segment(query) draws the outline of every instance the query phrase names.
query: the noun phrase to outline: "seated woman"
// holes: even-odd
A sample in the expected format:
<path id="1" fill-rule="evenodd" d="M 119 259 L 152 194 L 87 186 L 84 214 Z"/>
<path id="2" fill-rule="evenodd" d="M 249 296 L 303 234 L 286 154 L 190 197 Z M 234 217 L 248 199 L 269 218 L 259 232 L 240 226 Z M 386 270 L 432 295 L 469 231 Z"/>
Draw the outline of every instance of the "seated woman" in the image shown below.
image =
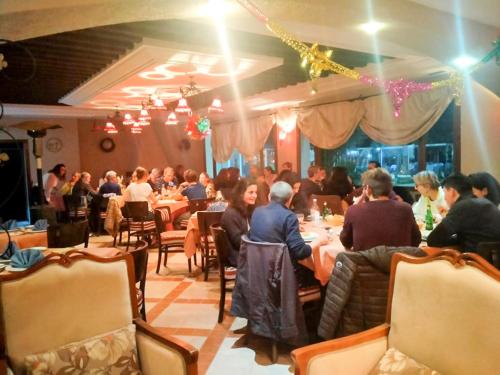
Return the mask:
<path id="1" fill-rule="evenodd" d="M 330 177 L 325 184 L 323 192 L 324 195 L 336 195 L 343 199 L 342 206 L 344 213 L 347 209 L 348 205 L 353 204 L 354 190 L 351 180 L 349 178 L 347 168 L 342 166 L 337 166 L 332 168 L 331 176 Z"/>
<path id="2" fill-rule="evenodd" d="M 419 199 L 412 207 L 414 215 L 417 219 L 424 220 L 426 213 L 428 204 L 430 205 L 433 216 L 443 216 L 448 210 L 448 206 L 445 200 L 444 192 L 436 175 L 436 174 L 430 171 L 422 171 L 413 176 L 415 184 L 415 188 L 421 195 Z"/>
<path id="3" fill-rule="evenodd" d="M 232 267 L 237 267 L 241 240 L 241 236 L 247 233 L 249 229 L 249 222 L 257 197 L 257 186 L 256 182 L 247 180 L 243 178 L 238 181 L 238 182 L 233 189 L 228 206 L 223 215 L 221 221 L 221 225 L 226 231 L 231 245 L 231 249 L 228 261 Z"/>
<path id="4" fill-rule="evenodd" d="M 216 198 L 216 191 L 214 185 L 214 183 L 210 177 L 206 172 L 201 172 L 199 176 L 199 183 L 203 185 L 205 188 L 207 198 Z"/>
<path id="5" fill-rule="evenodd" d="M 157 200 L 154 194 L 150 184 L 147 182 L 149 175 L 146 169 L 142 167 L 137 167 L 134 172 L 132 177 L 132 181 L 126 189 L 124 195 L 124 201 L 127 202 L 144 201 L 148 202 L 148 215 L 146 220 L 154 220 L 154 214 L 152 210 L 152 206 L 156 204 Z"/>
<path id="6" fill-rule="evenodd" d="M 487 199 L 500 208 L 500 185 L 498 181 L 490 174 L 486 172 L 479 172 L 469 175 L 471 181 L 473 194 L 477 197 L 482 197 Z"/>

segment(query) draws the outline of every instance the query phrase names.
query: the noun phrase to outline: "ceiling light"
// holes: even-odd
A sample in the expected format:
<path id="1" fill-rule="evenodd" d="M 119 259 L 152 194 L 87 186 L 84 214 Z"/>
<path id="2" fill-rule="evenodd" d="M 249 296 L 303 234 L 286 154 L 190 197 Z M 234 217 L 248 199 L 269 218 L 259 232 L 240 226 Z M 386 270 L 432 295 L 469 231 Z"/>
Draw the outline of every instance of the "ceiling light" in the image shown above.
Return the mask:
<path id="1" fill-rule="evenodd" d="M 131 133 L 134 134 L 140 134 L 142 133 L 142 129 L 141 125 L 137 122 L 134 122 L 133 126 L 132 124 Z"/>
<path id="2" fill-rule="evenodd" d="M 171 111 L 169 115 L 168 116 L 167 120 L 165 121 L 165 125 L 172 126 L 177 125 L 179 121 L 178 120 L 174 111 Z"/>
<path id="3" fill-rule="evenodd" d="M 146 108 L 142 108 L 139 115 L 138 120 L 141 126 L 145 126 L 150 125 L 151 116 L 149 114 Z"/>
<path id="4" fill-rule="evenodd" d="M 114 134 L 118 133 L 118 132 L 115 126 L 111 121 L 109 118 L 105 125 L 104 131 L 109 134 Z"/>
<path id="5" fill-rule="evenodd" d="M 132 115 L 129 113 L 125 113 L 123 122 L 121 123 L 125 126 L 128 126 L 133 125 L 134 121 Z"/>
<path id="6" fill-rule="evenodd" d="M 180 114 L 187 114 L 191 113 L 191 108 L 188 106 L 187 101 L 183 96 L 179 101 L 177 106 L 174 111 Z"/>
<path id="7" fill-rule="evenodd" d="M 225 111 L 223 110 L 221 100 L 217 98 L 214 98 L 211 105 L 208 109 L 209 114 L 210 113 L 214 112 L 217 113 L 221 113 Z"/>
<path id="8" fill-rule="evenodd" d="M 452 63 L 454 66 L 460 69 L 465 69 L 477 63 L 479 60 L 473 57 L 467 55 L 463 55 L 463 56 L 458 57 L 453 60 Z"/>
<path id="9" fill-rule="evenodd" d="M 371 22 L 364 23 L 360 25 L 359 26 L 360 29 L 369 34 L 374 34 L 378 32 L 380 30 L 385 27 L 385 24 L 380 22 L 374 21 L 369 21 Z"/>

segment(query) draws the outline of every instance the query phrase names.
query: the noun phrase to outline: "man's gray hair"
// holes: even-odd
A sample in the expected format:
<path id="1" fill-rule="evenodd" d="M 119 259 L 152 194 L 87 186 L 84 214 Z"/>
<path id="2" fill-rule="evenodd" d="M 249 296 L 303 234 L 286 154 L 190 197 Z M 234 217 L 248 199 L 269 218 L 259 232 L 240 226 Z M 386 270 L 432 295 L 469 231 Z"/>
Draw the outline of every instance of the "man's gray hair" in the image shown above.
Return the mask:
<path id="1" fill-rule="evenodd" d="M 107 172 L 106 171 L 105 179 L 110 182 L 113 181 L 111 180 L 117 177 L 117 173 L 115 171 L 111 170 Z"/>
<path id="2" fill-rule="evenodd" d="M 271 187 L 270 192 L 270 198 L 272 201 L 284 204 L 290 199 L 293 193 L 293 190 L 291 186 L 287 183 L 283 181 L 279 181 L 274 183 Z"/>

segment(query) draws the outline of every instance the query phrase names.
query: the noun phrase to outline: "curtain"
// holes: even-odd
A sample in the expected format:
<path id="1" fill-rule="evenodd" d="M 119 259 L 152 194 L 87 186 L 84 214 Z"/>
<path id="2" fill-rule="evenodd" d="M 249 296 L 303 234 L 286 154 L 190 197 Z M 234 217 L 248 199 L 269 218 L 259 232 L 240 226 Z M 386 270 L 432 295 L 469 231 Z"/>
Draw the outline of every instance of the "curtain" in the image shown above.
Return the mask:
<path id="1" fill-rule="evenodd" d="M 263 147 L 274 124 L 273 117 L 269 115 L 248 119 L 244 124 L 237 122 L 225 123 L 214 125 L 212 129 L 212 148 L 213 156 L 216 162 L 224 162 L 229 159 L 234 149 L 236 149 L 244 156 L 248 159 L 258 154 Z"/>
<path id="2" fill-rule="evenodd" d="M 353 133 L 356 127 L 362 118 L 364 113 L 364 109 L 361 101 L 353 101 L 351 102 L 344 102 L 322 105 L 302 110 L 298 113 L 297 120 L 297 125 L 302 132 L 315 146 L 325 149 L 331 149 L 336 148 L 346 143 Z"/>
<path id="3" fill-rule="evenodd" d="M 410 143 L 418 139 L 428 132 L 445 111 L 452 99 L 452 96 L 448 88 L 444 87 L 424 92 L 418 92 L 411 95 L 404 103 L 401 110 L 400 117 L 396 118 L 393 114 L 393 107 L 387 95 L 372 97 L 363 100 L 363 104 L 365 112 L 360 125 L 361 129 L 372 139 L 377 142 L 389 145 L 400 145 Z"/>

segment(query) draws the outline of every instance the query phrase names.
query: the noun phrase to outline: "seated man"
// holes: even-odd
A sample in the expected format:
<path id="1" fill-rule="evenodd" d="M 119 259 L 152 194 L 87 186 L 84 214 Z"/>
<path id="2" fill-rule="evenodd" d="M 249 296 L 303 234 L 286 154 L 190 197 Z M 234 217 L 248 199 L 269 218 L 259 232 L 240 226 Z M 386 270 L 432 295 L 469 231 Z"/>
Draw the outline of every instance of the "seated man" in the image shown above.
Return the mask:
<path id="1" fill-rule="evenodd" d="M 100 186 L 98 193 L 104 197 L 108 197 L 114 195 L 122 195 L 121 191 L 121 187 L 117 182 L 117 175 L 115 171 L 109 170 L 111 171 L 106 172 L 105 178 L 106 182 Z"/>
<path id="2" fill-rule="evenodd" d="M 435 228 L 428 237 L 427 242 L 429 246 L 441 247 L 446 246 L 457 246 L 462 252 L 475 252 L 479 242 L 500 241 L 500 210 L 490 201 L 484 198 L 476 198 L 472 193 L 472 186 L 469 178 L 461 174 L 448 176 L 443 183 L 445 199 L 450 209 L 445 218 Z"/>
<path id="3" fill-rule="evenodd" d="M 313 248 L 326 244 L 329 241 L 325 235 L 320 236 L 309 245 L 305 243 L 299 232 L 299 223 L 295 214 L 288 208 L 291 202 L 293 195 L 292 187 L 287 183 L 282 181 L 278 181 L 271 186 L 270 193 L 270 204 L 256 208 L 251 219 L 250 229 L 248 236 L 251 241 L 277 243 L 286 243 L 293 263 L 299 286 L 304 287 L 317 284 L 312 271 L 298 264 L 297 261 L 306 258 L 310 256 Z"/>
<path id="4" fill-rule="evenodd" d="M 347 209 L 344 222 L 344 226 L 340 235 L 340 240 L 345 247 L 354 251 L 366 250 L 380 245 L 393 246 L 418 246 L 421 241 L 421 235 L 410 205 L 406 203 L 390 199 L 389 195 L 392 190 L 392 180 L 388 172 L 381 168 L 367 170 L 362 177 L 364 187 L 363 194 L 367 196 L 369 201 L 365 203 L 351 206 Z"/>

